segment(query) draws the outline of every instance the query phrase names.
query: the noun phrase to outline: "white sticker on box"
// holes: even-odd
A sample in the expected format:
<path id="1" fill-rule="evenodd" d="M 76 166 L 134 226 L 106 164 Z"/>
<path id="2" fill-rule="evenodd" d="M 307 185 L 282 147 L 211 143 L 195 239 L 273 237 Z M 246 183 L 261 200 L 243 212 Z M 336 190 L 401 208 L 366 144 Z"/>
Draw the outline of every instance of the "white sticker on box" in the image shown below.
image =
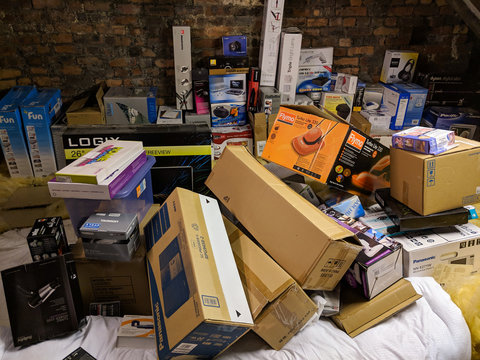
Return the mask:
<path id="1" fill-rule="evenodd" d="M 266 141 L 258 141 L 257 144 L 257 156 L 261 156 L 263 152 L 264 148 L 266 144 Z"/>
<path id="2" fill-rule="evenodd" d="M 198 344 L 186 343 L 180 343 L 176 348 L 172 350 L 172 353 L 185 354 L 189 354 L 197 345 Z"/>

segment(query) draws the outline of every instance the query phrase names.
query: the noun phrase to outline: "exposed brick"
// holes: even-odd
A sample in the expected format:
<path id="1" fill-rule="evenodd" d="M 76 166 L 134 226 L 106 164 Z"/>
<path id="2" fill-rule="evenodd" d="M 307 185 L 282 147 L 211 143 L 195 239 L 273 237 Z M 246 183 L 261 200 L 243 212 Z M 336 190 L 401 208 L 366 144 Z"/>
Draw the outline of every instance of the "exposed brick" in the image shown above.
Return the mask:
<path id="1" fill-rule="evenodd" d="M 408 16 L 412 15 L 414 11 L 414 7 L 412 6 L 400 6 L 396 7 L 393 7 L 389 10 L 388 15 L 393 16 Z"/>
<path id="2" fill-rule="evenodd" d="M 23 86 L 30 85 L 32 84 L 32 80 L 29 78 L 23 77 L 25 78 L 21 78 L 17 79 L 17 85 Z"/>
<path id="3" fill-rule="evenodd" d="M 159 67 L 160 68 L 168 68 L 173 66 L 173 59 L 159 59 L 155 60 L 155 66 Z"/>
<path id="4" fill-rule="evenodd" d="M 81 57 L 77 58 L 78 64 L 82 65 L 93 66 L 100 66 L 103 64 L 103 60 L 97 57 L 90 56 L 88 57 Z"/>
<path id="5" fill-rule="evenodd" d="M 117 6 L 117 10 L 120 14 L 127 15 L 135 15 L 140 13 L 141 11 L 141 7 L 137 5 L 127 4 L 121 4 Z"/>
<path id="6" fill-rule="evenodd" d="M 114 41 L 114 45 L 117 46 L 129 46 L 131 44 L 132 40 L 128 37 L 115 37 Z"/>
<path id="7" fill-rule="evenodd" d="M 432 2 L 432 0 L 420 0 L 420 3 L 423 4 L 431 4 Z"/>
<path id="8" fill-rule="evenodd" d="M 336 57 L 340 57 L 347 56 L 347 48 L 336 47 L 335 49 L 334 47 L 334 56 Z M 335 61 L 334 62 L 335 64 Z"/>
<path id="9" fill-rule="evenodd" d="M 418 4 L 418 0 L 405 0 L 405 4 L 408 5 L 414 5 Z"/>
<path id="10" fill-rule="evenodd" d="M 393 17 L 388 17 L 384 19 L 384 25 L 388 27 L 392 27 L 397 25 L 397 18 Z"/>
<path id="11" fill-rule="evenodd" d="M 356 57 L 343 57 L 335 60 L 334 62 L 336 66 L 349 65 L 358 65 L 358 58 Z"/>
<path id="12" fill-rule="evenodd" d="M 84 7 L 86 11 L 109 11 L 110 9 L 110 1 L 100 1 L 96 0 L 98 1 L 87 1 L 84 3 Z"/>
<path id="13" fill-rule="evenodd" d="M 349 18 L 343 18 L 343 26 L 346 27 L 351 27 L 355 26 L 356 22 L 356 18 L 352 17 L 347 17 Z"/>
<path id="14" fill-rule="evenodd" d="M 367 16 L 367 8 L 365 7 L 355 7 L 351 6 L 353 7 L 346 7 L 340 8 L 336 10 L 336 15 L 339 16 Z"/>
<path id="15" fill-rule="evenodd" d="M 372 46 L 361 46 L 359 47 L 352 47 L 348 49 L 348 56 L 363 55 L 373 55 L 374 53 L 374 47 Z"/>
<path id="16" fill-rule="evenodd" d="M 375 36 L 390 35 L 396 35 L 399 33 L 399 29 L 397 28 L 391 28 L 382 27 L 375 29 L 373 32 Z"/>
<path id="17" fill-rule="evenodd" d="M 359 68 L 357 67 L 340 67 L 339 70 L 344 73 L 353 75 L 357 75 L 359 72 Z"/>
<path id="18" fill-rule="evenodd" d="M 78 66 L 63 66 L 62 70 L 63 74 L 68 75 L 78 75 L 82 74 L 82 68 Z"/>
<path id="19" fill-rule="evenodd" d="M 67 53 L 71 54 L 76 53 L 75 47 L 72 45 L 56 45 L 58 46 L 54 46 L 55 52 L 60 53 Z"/>
<path id="20" fill-rule="evenodd" d="M 156 56 L 155 52 L 150 49 L 143 49 L 142 52 L 142 56 L 147 57 L 154 57 Z"/>
<path id="21" fill-rule="evenodd" d="M 8 89 L 16 85 L 17 85 L 16 80 L 1 80 L 0 83 L 0 90 Z"/>
<path id="22" fill-rule="evenodd" d="M 125 26 L 120 25 L 116 25 L 111 27 L 111 33 L 115 34 L 116 35 L 124 35 L 126 34 L 126 30 Z"/>
<path id="23" fill-rule="evenodd" d="M 32 74 L 39 75 L 43 75 L 47 74 L 47 69 L 43 67 L 31 67 L 30 70 Z"/>
<path id="24" fill-rule="evenodd" d="M 448 4 L 447 0 L 435 0 L 435 2 L 438 7 L 442 7 L 448 5 Z"/>
<path id="25" fill-rule="evenodd" d="M 122 85 L 122 80 L 120 79 L 107 79 L 106 81 L 106 85 L 109 87 L 120 86 Z"/>
<path id="26" fill-rule="evenodd" d="M 329 22 L 329 26 L 335 27 L 339 27 L 342 26 L 342 18 L 340 17 L 336 17 L 328 19 Z"/>
<path id="27" fill-rule="evenodd" d="M 109 62 L 109 65 L 112 67 L 127 67 L 129 64 L 129 59 L 125 58 L 118 58 Z"/>
<path id="28" fill-rule="evenodd" d="M 124 78 L 124 79 L 129 77 L 130 74 L 128 70 L 123 68 L 116 68 L 114 71 L 114 75 L 117 77 Z"/>
<path id="29" fill-rule="evenodd" d="M 133 25 L 137 23 L 138 22 L 138 18 L 135 16 L 118 16 L 114 17 L 114 22 L 115 24 L 124 25 Z"/>
<path id="30" fill-rule="evenodd" d="M 339 41 L 339 46 L 342 47 L 350 47 L 352 44 L 352 39 L 348 38 L 340 38 Z"/>
<path id="31" fill-rule="evenodd" d="M 87 34 L 93 32 L 93 28 L 91 25 L 80 23 L 75 23 L 71 24 L 71 29 L 72 33 L 81 34 Z"/>
<path id="32" fill-rule="evenodd" d="M 32 0 L 32 4 L 34 9 L 54 8 L 62 8 L 63 6 L 63 0 Z"/>
<path id="33" fill-rule="evenodd" d="M 320 16 L 320 10 L 318 9 L 314 9 L 313 14 L 313 16 L 317 17 Z"/>
<path id="34" fill-rule="evenodd" d="M 34 77 L 33 80 L 34 84 L 35 84 L 40 87 L 47 87 L 52 86 L 52 80 L 50 77 L 44 76 L 40 76 L 42 77 Z"/>
<path id="35" fill-rule="evenodd" d="M 350 0 L 350 4 L 352 7 L 361 6 L 362 4 L 362 0 Z"/>
<path id="36" fill-rule="evenodd" d="M 132 76 L 139 76 L 143 74 L 142 70 L 140 68 L 136 68 L 132 70 Z"/>
<path id="37" fill-rule="evenodd" d="M 9 79 L 19 77 L 21 74 L 20 70 L 16 69 L 0 69 L 0 79 Z"/>
<path id="38" fill-rule="evenodd" d="M 71 43 L 73 39 L 72 40 L 72 35 L 67 33 L 63 33 L 61 34 L 57 34 L 52 37 L 53 42 L 58 43 Z"/>
<path id="39" fill-rule="evenodd" d="M 327 18 L 317 18 L 313 19 L 307 19 L 307 27 L 320 27 L 327 26 L 329 23 L 329 19 Z"/>

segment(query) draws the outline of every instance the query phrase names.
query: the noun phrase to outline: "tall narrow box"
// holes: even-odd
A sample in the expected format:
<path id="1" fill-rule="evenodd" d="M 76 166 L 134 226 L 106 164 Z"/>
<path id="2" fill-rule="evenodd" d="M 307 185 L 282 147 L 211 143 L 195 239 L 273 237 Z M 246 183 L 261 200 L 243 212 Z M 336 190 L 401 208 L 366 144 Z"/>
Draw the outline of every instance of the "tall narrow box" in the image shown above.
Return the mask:
<path id="1" fill-rule="evenodd" d="M 276 81 L 276 88 L 281 92 L 281 104 L 294 104 L 296 91 L 299 68 L 300 54 L 302 39 L 302 32 L 297 28 L 287 28 L 282 31 L 280 43 L 280 49 L 278 67 L 278 71 Z"/>
<path id="2" fill-rule="evenodd" d="M 192 72 L 191 49 L 191 45 L 190 26 L 172 26 L 173 34 L 174 61 L 175 75 L 176 101 L 177 109 L 188 110 L 193 110 Z"/>

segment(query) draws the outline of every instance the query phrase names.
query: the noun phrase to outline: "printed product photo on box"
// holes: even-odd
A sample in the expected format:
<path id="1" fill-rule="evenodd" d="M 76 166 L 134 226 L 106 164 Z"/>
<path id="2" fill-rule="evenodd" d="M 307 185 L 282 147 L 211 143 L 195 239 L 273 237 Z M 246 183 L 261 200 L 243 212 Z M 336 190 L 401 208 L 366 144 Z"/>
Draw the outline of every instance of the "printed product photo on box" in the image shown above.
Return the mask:
<path id="1" fill-rule="evenodd" d="M 437 106 L 433 106 L 425 109 L 422 119 L 422 125 L 425 126 L 446 130 L 450 130 L 453 125 L 465 125 L 463 124 L 478 125 L 480 122 L 480 113 L 476 110 L 471 108 L 461 107 Z"/>
<path id="2" fill-rule="evenodd" d="M 265 87 L 261 86 L 259 90 L 260 94 L 258 102 L 258 113 L 264 113 L 267 115 L 278 113 L 280 107 L 281 101 L 281 94 L 276 88 L 272 87 Z"/>
<path id="3" fill-rule="evenodd" d="M 212 136 L 213 154 L 214 160 L 218 159 L 227 145 L 234 145 L 245 146 L 253 154 L 253 134 L 251 126 L 247 124 L 243 126 L 223 127 L 218 127 L 212 128 Z"/>
<path id="4" fill-rule="evenodd" d="M 249 69 L 248 80 L 248 84 L 247 107 L 248 112 L 256 112 L 257 110 L 259 95 L 260 73 L 260 69 L 257 67 L 253 67 Z"/>
<path id="5" fill-rule="evenodd" d="M 365 90 L 362 105 L 362 109 L 367 110 L 374 110 L 380 108 L 382 101 L 384 88 L 382 84 L 378 83 L 374 84 L 370 83 L 366 83 Z"/>
<path id="6" fill-rule="evenodd" d="M 480 202 L 479 190 L 480 186 L 480 169 L 477 165 L 480 160 L 480 143 L 462 138 L 458 138 L 456 142 L 459 146 L 437 155 L 428 155 L 392 148 L 390 152 L 391 156 L 391 196 L 421 215 L 428 215 Z"/>
<path id="7" fill-rule="evenodd" d="M 436 264 L 455 264 L 472 265 L 474 269 L 478 271 L 480 264 L 480 228 L 470 223 L 453 226 L 415 232 L 408 232 L 402 235 L 394 236 L 393 239 L 402 244 L 403 250 L 404 272 L 404 276 L 432 276 L 434 272 L 434 268 Z"/>
<path id="8" fill-rule="evenodd" d="M 331 112 L 337 115 L 344 120 L 348 122 L 350 121 L 350 116 L 352 111 L 353 101 L 353 95 L 339 92 L 322 92 L 321 106 Z"/>
<path id="9" fill-rule="evenodd" d="M 77 330 L 83 317 L 81 297 L 75 265 L 70 255 L 65 255 L 8 269 L 1 272 L 13 341 L 15 347 L 29 345 L 71 333 Z"/>
<path id="10" fill-rule="evenodd" d="M 177 109 L 186 110 L 193 110 L 193 101 L 192 74 L 191 43 L 191 31 L 190 26 L 172 26 L 174 62 L 175 76 L 175 87 L 176 105 Z"/>
<path id="11" fill-rule="evenodd" d="M 168 198 L 152 221 L 145 229 L 146 241 L 150 248 L 147 255 L 147 261 L 158 357 L 162 358 L 183 355 L 210 358 L 220 353 L 242 336 L 253 326 L 253 321 L 225 228 L 223 224 L 219 206 L 215 199 L 194 193 L 188 190 L 177 188 Z"/>
<path id="12" fill-rule="evenodd" d="M 330 90 L 330 82 L 333 60 L 333 47 L 329 47 L 325 48 L 307 48 L 301 49 L 300 53 L 298 77 L 296 88 L 296 93 L 303 93 L 315 91 L 326 91 Z"/>
<path id="13" fill-rule="evenodd" d="M 380 76 L 380 81 L 384 83 L 397 83 L 402 82 L 407 83 L 412 81 L 415 73 L 415 67 L 416 67 L 419 53 L 405 50 L 386 50 L 383 64 Z"/>
<path id="14" fill-rule="evenodd" d="M 260 37 L 259 67 L 261 72 L 260 81 L 260 86 L 274 86 L 275 84 L 279 49 L 284 7 L 284 0 L 266 0 L 264 4 L 261 38 Z"/>
<path id="15" fill-rule="evenodd" d="M 370 194 L 374 189 L 389 186 L 389 174 L 390 164 L 389 149 L 345 123 L 339 121 L 330 115 L 314 107 L 289 106 L 281 107 L 267 141 L 262 157 L 266 160 L 271 161 L 321 182 L 353 193 Z"/>
<path id="16" fill-rule="evenodd" d="M 144 124 L 155 123 L 157 118 L 156 109 L 156 101 L 157 87 L 142 87 L 138 88 L 122 87 L 111 87 L 104 96 L 103 100 L 105 105 L 106 119 L 106 124 Z"/>
<path id="17" fill-rule="evenodd" d="M 102 83 L 75 97 L 73 101 L 66 111 L 66 117 L 69 125 L 84 124 L 105 124 L 106 120 L 105 115 L 105 109 L 103 99 L 106 89 L 106 84 Z"/>
<path id="18" fill-rule="evenodd" d="M 117 333 L 117 338 L 116 347 L 121 347 L 143 349 L 155 349 L 155 343 L 154 322 L 152 316 L 124 315 Z"/>
<path id="19" fill-rule="evenodd" d="M 455 142 L 455 135 L 454 131 L 429 128 L 427 127 L 416 126 L 399 132 L 392 135 L 392 147 L 425 154 L 431 154 L 435 155 L 451 149 L 457 146 Z"/>
<path id="20" fill-rule="evenodd" d="M 306 95 L 302 94 L 298 94 L 295 96 L 295 100 L 294 104 L 297 105 L 314 105 L 314 101 L 309 97 Z"/>
<path id="21" fill-rule="evenodd" d="M 158 114 L 156 122 L 158 124 L 182 124 L 183 122 L 183 111 L 169 106 L 159 106 L 158 109 L 157 114 Z"/>
<path id="22" fill-rule="evenodd" d="M 398 229 L 395 224 L 385 212 L 381 210 L 381 208 L 374 210 L 370 210 L 370 208 L 366 210 L 365 215 L 359 218 L 360 222 L 378 232 L 384 235 L 392 234 L 396 233 Z M 378 206 L 377 204 L 374 205 Z"/>
<path id="23" fill-rule="evenodd" d="M 362 110 L 362 106 L 363 104 L 365 91 L 366 87 L 366 83 L 362 82 L 363 81 L 358 80 L 353 101 L 353 107 L 352 111 L 354 112 L 358 112 Z"/>
<path id="24" fill-rule="evenodd" d="M 223 56 L 247 56 L 247 37 L 244 35 L 237 35 L 235 36 L 222 36 Z"/>
<path id="25" fill-rule="evenodd" d="M 24 134 L 24 129 L 20 110 L 20 106 L 23 101 L 27 101 L 37 94 L 37 89 L 32 86 L 15 86 L 0 100 L 0 140 L 4 157 L 11 177 L 26 177 L 33 176 L 32 165 L 27 145 Z"/>
<path id="26" fill-rule="evenodd" d="M 209 57 L 208 61 L 209 75 L 221 75 L 228 74 L 243 73 L 247 74 L 249 71 L 249 58 L 246 56 L 215 56 L 213 57 Z"/>
<path id="27" fill-rule="evenodd" d="M 209 96 L 208 69 L 204 68 L 196 68 L 192 70 L 193 88 L 196 114 L 200 115 L 205 114 L 209 114 Z"/>
<path id="28" fill-rule="evenodd" d="M 36 219 L 32 228 L 27 236 L 27 241 L 33 261 L 38 261 L 51 258 L 56 257 L 69 252 L 69 247 L 64 228 L 62 217 L 49 217 L 47 218 L 42 218 Z"/>
<path id="29" fill-rule="evenodd" d="M 53 143 L 50 128 L 54 118 L 59 112 L 62 105 L 61 95 L 59 89 L 41 89 L 35 96 L 24 101 L 20 107 L 21 111 L 24 128 L 35 177 L 47 176 L 53 173 L 57 170 Z"/>
<path id="30" fill-rule="evenodd" d="M 298 28 L 291 27 L 282 30 L 280 45 L 278 67 L 276 81 L 276 88 L 280 91 L 282 104 L 294 104 L 295 98 L 298 75 L 298 71 L 300 56 L 300 51 L 302 39 L 302 33 Z"/>
<path id="31" fill-rule="evenodd" d="M 333 51 L 334 51 L 333 47 L 325 47 L 323 48 L 302 48 L 300 52 L 299 66 L 303 67 L 304 66 L 331 66 L 333 63 Z"/>
<path id="32" fill-rule="evenodd" d="M 357 76 L 341 73 L 337 73 L 336 81 L 335 83 L 334 92 L 341 92 L 355 95 L 355 94 L 357 87 L 358 78 Z"/>
<path id="33" fill-rule="evenodd" d="M 212 127 L 221 126 L 245 125 L 247 122 L 246 97 L 247 85 L 245 72 L 240 74 L 209 75 L 209 79 Z"/>

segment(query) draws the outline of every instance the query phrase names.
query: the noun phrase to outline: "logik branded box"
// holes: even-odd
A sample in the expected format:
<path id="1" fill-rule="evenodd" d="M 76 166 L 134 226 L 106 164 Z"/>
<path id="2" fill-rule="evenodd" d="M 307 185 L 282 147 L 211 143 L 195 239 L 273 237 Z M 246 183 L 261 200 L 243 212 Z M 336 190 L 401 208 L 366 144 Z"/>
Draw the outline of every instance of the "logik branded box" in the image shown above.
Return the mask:
<path id="1" fill-rule="evenodd" d="M 290 106 L 281 108 L 271 131 L 262 155 L 265 160 L 271 161 L 307 176 L 315 180 L 352 192 L 369 194 L 376 188 L 389 187 L 389 149 L 352 127 L 331 115 L 313 106 Z"/>
<path id="2" fill-rule="evenodd" d="M 302 32 L 297 28 L 288 28 L 283 30 L 281 36 L 278 69 L 276 80 L 276 88 L 280 91 L 282 104 L 294 104 L 297 84 L 300 53 L 302 38 Z"/>
<path id="3" fill-rule="evenodd" d="M 362 248 L 353 234 L 336 223 L 261 165 L 245 148 L 236 146 L 227 146 L 205 183 L 223 204 L 253 236 L 282 268 L 286 270 L 304 289 L 319 289 L 332 290 L 337 284 Z"/>
<path id="4" fill-rule="evenodd" d="M 147 255 L 147 261 L 158 357 L 163 359 L 183 355 L 211 358 L 224 350 L 248 331 L 254 325 L 251 315 L 218 205 L 217 200 L 178 187 L 168 198 L 152 221 L 145 227 L 145 235 L 150 249 Z"/>
<path id="5" fill-rule="evenodd" d="M 415 52 L 399 50 L 386 50 L 382 69 L 380 77 L 380 81 L 384 83 L 388 83 L 411 82 L 413 78 L 418 57 L 419 54 Z"/>
<path id="6" fill-rule="evenodd" d="M 479 190 L 480 186 L 480 143 L 471 140 L 457 139 L 457 147 L 437 155 L 427 155 L 399 149 L 391 148 L 391 196 L 423 216 L 480 202 Z"/>
<path id="7" fill-rule="evenodd" d="M 432 276 L 434 272 L 434 268 L 436 264 L 461 264 L 472 265 L 477 272 L 480 267 L 480 228 L 470 223 L 465 224 L 416 232 L 409 232 L 402 235 L 394 236 L 393 239 L 403 245 L 404 276 Z"/>
<path id="8" fill-rule="evenodd" d="M 27 146 L 25 141 L 23 125 L 19 108 L 22 102 L 31 98 L 37 94 L 36 88 L 31 86 L 15 86 L 0 100 L 0 140 L 3 152 L 9 171 L 11 177 L 24 177 L 33 176 L 32 168 Z"/>
<path id="9" fill-rule="evenodd" d="M 27 236 L 27 240 L 33 261 L 38 261 L 58 256 L 69 252 L 69 248 L 63 224 L 63 221 L 61 217 L 50 217 L 48 218 L 42 218 L 36 219 L 34 224 L 31 230 Z"/>
<path id="10" fill-rule="evenodd" d="M 131 88 L 125 87 L 111 87 L 104 96 L 104 100 L 106 115 L 106 124 L 144 124 L 155 123 L 157 118 L 156 109 L 156 99 L 157 87 L 151 87 Z"/>
<path id="11" fill-rule="evenodd" d="M 21 106 L 21 110 L 24 128 L 31 158 L 35 177 L 47 176 L 57 171 L 54 149 L 50 127 L 56 114 L 60 111 L 62 103 L 61 97 L 59 89 L 42 89 L 35 96 L 24 101 Z"/>

